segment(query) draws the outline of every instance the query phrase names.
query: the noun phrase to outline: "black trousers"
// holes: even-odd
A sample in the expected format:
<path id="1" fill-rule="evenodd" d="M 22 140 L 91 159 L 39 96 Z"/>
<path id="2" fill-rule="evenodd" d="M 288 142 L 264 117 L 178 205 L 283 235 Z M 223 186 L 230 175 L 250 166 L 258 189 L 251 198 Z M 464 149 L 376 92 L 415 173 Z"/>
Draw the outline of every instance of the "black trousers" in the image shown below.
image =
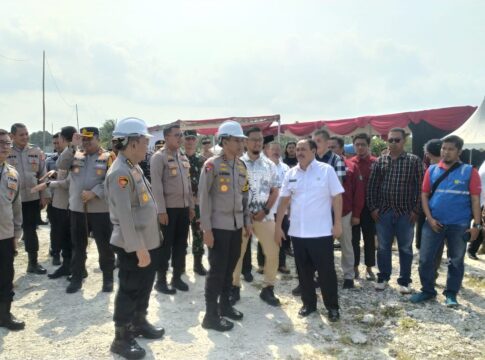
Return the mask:
<path id="1" fill-rule="evenodd" d="M 92 231 L 97 246 L 99 257 L 99 263 L 100 267 L 103 272 L 112 273 L 114 268 L 114 253 L 109 243 L 112 230 L 112 225 L 109 217 L 109 213 L 85 213 L 70 211 L 71 229 L 72 251 L 71 271 L 73 278 L 80 281 L 84 270 L 87 256 L 86 252 L 87 246 L 88 229 Z"/>
<path id="2" fill-rule="evenodd" d="M 421 212 L 418 217 L 416 223 L 416 232 L 415 230 L 416 240 L 415 245 L 418 250 L 420 249 L 422 234 L 423 226 L 426 220 L 426 217 L 424 213 L 425 212 Z"/>
<path id="3" fill-rule="evenodd" d="M 185 259 L 188 242 L 187 240 L 188 236 L 190 222 L 189 219 L 189 208 L 167 208 L 167 212 L 169 220 L 168 225 L 162 226 L 162 231 L 164 238 L 161 249 L 161 256 L 159 270 L 161 277 L 166 277 L 170 258 L 173 269 L 173 277 L 177 278 L 181 276 L 185 269 Z"/>
<path id="4" fill-rule="evenodd" d="M 51 207 L 50 211 L 49 220 L 51 224 L 51 247 L 53 254 L 59 254 L 62 250 L 62 257 L 65 259 L 71 259 L 72 251 L 71 237 L 70 220 L 70 214 L 69 210 L 59 209 L 60 208 Z"/>
<path id="5" fill-rule="evenodd" d="M 232 284 L 232 276 L 240 256 L 241 251 L 242 233 L 242 229 L 234 230 L 229 230 L 213 229 L 214 245 L 208 252 L 208 258 L 210 266 L 206 279 L 205 290 L 205 298 L 207 304 L 215 304 L 220 296 L 228 297 Z"/>
<path id="6" fill-rule="evenodd" d="M 334 255 L 333 244 L 334 240 L 332 236 L 327 237 L 309 238 L 304 238 L 292 237 L 295 260 L 298 268 L 298 275 L 302 293 L 301 297 L 304 305 L 311 307 L 316 306 L 316 297 L 314 283 L 314 274 L 316 269 L 318 275 L 318 279 L 324 303 L 327 310 L 339 308 L 338 301 L 338 287 L 334 261 Z"/>
<path id="7" fill-rule="evenodd" d="M 147 267 L 142 268 L 138 267 L 138 260 L 136 252 L 128 253 L 120 247 L 112 246 L 119 260 L 119 270 L 118 275 L 119 281 L 119 285 L 114 304 L 114 312 L 113 319 L 116 326 L 122 326 L 132 322 L 136 313 L 141 313 L 146 315 L 149 304 L 150 295 L 153 285 L 156 271 L 159 265 L 160 253 L 160 247 L 149 251 L 151 262 Z"/>
<path id="8" fill-rule="evenodd" d="M 22 202 L 22 211 L 23 221 L 22 226 L 24 243 L 26 252 L 31 253 L 37 253 L 39 249 L 39 242 L 36 230 L 38 223 L 39 214 L 40 210 L 40 200 L 33 200 L 35 201 Z"/>
<path id="9" fill-rule="evenodd" d="M 13 298 L 14 294 L 13 290 L 14 268 L 14 251 L 13 238 L 0 240 L 0 302 L 7 303 L 11 302 Z"/>
<path id="10" fill-rule="evenodd" d="M 49 203 L 46 208 L 47 215 L 48 221 L 49 221 L 51 225 L 50 230 L 50 252 L 52 255 L 56 255 L 60 253 L 61 249 L 60 250 L 60 245 L 56 242 L 55 238 L 54 229 L 52 225 L 53 217 L 52 212 L 52 208 L 53 208 L 51 203 Z"/>
<path id="11" fill-rule="evenodd" d="M 251 246 L 252 240 L 252 235 L 248 240 L 246 249 L 244 254 L 241 273 L 244 275 L 245 274 L 250 274 L 252 270 L 252 244 Z"/>
<path id="12" fill-rule="evenodd" d="M 365 206 L 362 211 L 360 219 L 360 224 L 352 227 L 352 242 L 354 254 L 354 266 L 358 266 L 360 263 L 360 235 L 362 229 L 362 233 L 364 242 L 364 253 L 365 265 L 368 267 L 372 267 L 376 265 L 376 257 L 375 236 L 376 232 L 375 223 L 371 216 L 369 209 Z"/>
<path id="13" fill-rule="evenodd" d="M 288 235 L 289 225 L 289 220 L 287 215 L 284 215 L 282 223 L 282 229 L 285 235 L 286 240 L 282 238 L 282 243 L 280 247 L 279 254 L 279 263 L 278 268 L 286 267 L 286 254 L 285 250 L 291 247 L 291 242 Z M 264 267 L 265 260 L 265 256 L 262 249 L 261 245 L 258 241 L 257 254 L 258 267 Z M 276 219 L 276 214 L 275 217 Z"/>

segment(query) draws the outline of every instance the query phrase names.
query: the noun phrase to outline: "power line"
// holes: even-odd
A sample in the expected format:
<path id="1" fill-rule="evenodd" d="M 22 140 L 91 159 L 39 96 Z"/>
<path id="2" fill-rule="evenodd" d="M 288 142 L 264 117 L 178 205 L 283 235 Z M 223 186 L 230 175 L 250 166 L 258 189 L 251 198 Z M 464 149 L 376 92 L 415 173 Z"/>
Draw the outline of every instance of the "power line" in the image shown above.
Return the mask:
<path id="1" fill-rule="evenodd" d="M 61 92 L 58 85 L 56 80 L 52 72 L 49 62 L 46 57 L 47 68 L 48 66 L 49 73 L 52 79 L 57 90 L 57 92 L 59 96 L 68 107 L 73 108 L 75 105 L 70 104 L 64 97 Z"/>

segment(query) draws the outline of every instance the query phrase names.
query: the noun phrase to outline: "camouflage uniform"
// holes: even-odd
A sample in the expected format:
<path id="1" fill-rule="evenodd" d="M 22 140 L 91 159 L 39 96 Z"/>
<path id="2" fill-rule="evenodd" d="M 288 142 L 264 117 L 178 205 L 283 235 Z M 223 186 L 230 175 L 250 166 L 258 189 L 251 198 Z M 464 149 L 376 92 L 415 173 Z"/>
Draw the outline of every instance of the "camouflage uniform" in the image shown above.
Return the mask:
<path id="1" fill-rule="evenodd" d="M 192 251 L 193 255 L 200 256 L 204 255 L 203 233 L 200 227 L 200 211 L 197 198 L 198 194 L 198 186 L 200 175 L 201 170 L 205 161 L 205 158 L 198 154 L 194 154 L 191 156 L 186 156 L 189 160 L 190 166 L 190 177 L 192 188 L 193 195 L 195 202 L 195 211 L 196 215 L 191 222 L 192 236 Z"/>

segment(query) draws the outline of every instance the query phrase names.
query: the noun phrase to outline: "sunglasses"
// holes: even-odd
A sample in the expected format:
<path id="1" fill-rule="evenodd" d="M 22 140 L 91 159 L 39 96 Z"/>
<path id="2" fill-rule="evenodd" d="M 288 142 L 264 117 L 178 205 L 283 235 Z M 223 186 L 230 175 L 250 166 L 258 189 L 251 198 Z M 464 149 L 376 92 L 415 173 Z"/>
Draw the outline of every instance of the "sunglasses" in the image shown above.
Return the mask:
<path id="1" fill-rule="evenodd" d="M 400 143 L 402 139 L 400 138 L 389 138 L 388 141 L 390 143 Z"/>
<path id="2" fill-rule="evenodd" d="M 209 142 L 202 142 L 202 145 L 208 145 L 212 143 Z"/>

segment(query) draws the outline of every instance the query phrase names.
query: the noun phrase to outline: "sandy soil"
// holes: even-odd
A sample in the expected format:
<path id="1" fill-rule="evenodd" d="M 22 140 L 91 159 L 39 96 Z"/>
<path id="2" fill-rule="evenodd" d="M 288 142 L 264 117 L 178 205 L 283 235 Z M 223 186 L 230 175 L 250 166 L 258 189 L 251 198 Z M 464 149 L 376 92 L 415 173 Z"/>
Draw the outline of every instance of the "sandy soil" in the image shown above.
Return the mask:
<path id="1" fill-rule="evenodd" d="M 430 358 L 471 359 L 485 358 L 485 255 L 481 261 L 466 260 L 466 273 L 463 290 L 459 298 L 461 305 L 458 309 L 449 309 L 443 306 L 443 296 L 439 295 L 437 300 L 424 305 L 414 305 L 408 302 L 408 297 L 399 295 L 395 281 L 398 260 L 396 251 L 394 255 L 394 273 L 390 288 L 378 294 L 369 281 L 357 280 L 357 289 L 340 291 L 342 319 L 339 323 L 331 324 L 327 321 L 321 300 L 318 305 L 321 312 L 304 319 L 298 317 L 297 312 L 301 305 L 300 299 L 291 296 L 291 290 L 296 284 L 293 258 L 287 258 L 293 274 L 281 276 L 275 291 L 282 301 L 281 308 L 272 308 L 258 299 L 263 276 L 256 274 L 254 283 L 243 283 L 242 298 L 236 307 L 245 314 L 244 320 L 237 323 L 233 331 L 224 334 L 204 330 L 200 325 L 204 312 L 204 278 L 191 272 L 192 256 L 187 256 L 189 292 L 167 297 L 153 290 L 148 318 L 153 322 L 166 328 L 166 335 L 162 340 L 150 341 L 142 339 L 138 341 L 147 351 L 147 359 L 315 359 L 340 358 L 379 359 L 383 358 L 416 359 Z M 21 332 L 10 332 L 0 328 L 0 359 L 105 359 L 118 358 L 108 351 L 114 332 L 112 318 L 114 294 L 101 293 L 101 273 L 98 267 L 96 245 L 90 241 L 87 267 L 89 274 L 81 292 L 71 295 L 65 293 L 66 279 L 51 280 L 44 276 L 26 274 L 26 255 L 22 248 L 16 262 L 14 315 L 26 322 L 26 330 Z M 39 231 L 41 242 L 40 261 L 51 273 L 54 269 L 48 256 L 48 226 L 42 226 Z M 446 268 L 443 262 L 438 283 L 440 292 L 444 284 Z M 415 288 L 420 288 L 415 255 L 413 278 Z M 339 265 L 340 252 L 336 251 L 336 260 Z M 338 265 L 339 287 L 342 281 Z"/>

